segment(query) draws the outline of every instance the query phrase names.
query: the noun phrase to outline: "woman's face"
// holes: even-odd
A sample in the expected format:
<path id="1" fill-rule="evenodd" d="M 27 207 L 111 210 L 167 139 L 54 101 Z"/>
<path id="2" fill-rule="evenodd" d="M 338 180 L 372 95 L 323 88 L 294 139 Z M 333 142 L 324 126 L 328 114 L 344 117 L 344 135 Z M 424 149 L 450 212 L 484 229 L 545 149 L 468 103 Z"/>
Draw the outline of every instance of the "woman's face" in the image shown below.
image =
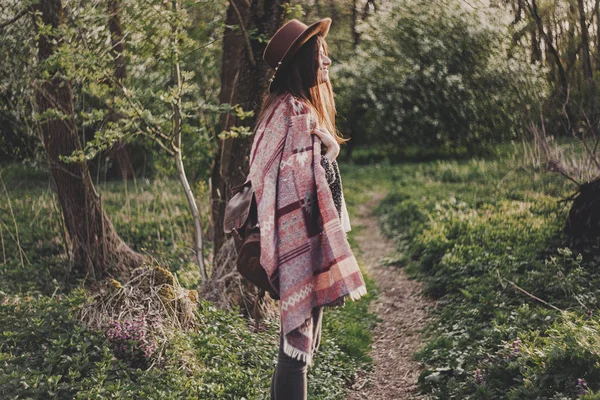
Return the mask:
<path id="1" fill-rule="evenodd" d="M 331 60 L 325 53 L 325 49 L 322 43 L 319 50 L 319 60 L 318 79 L 319 83 L 323 83 L 329 81 L 328 68 L 331 64 Z"/>

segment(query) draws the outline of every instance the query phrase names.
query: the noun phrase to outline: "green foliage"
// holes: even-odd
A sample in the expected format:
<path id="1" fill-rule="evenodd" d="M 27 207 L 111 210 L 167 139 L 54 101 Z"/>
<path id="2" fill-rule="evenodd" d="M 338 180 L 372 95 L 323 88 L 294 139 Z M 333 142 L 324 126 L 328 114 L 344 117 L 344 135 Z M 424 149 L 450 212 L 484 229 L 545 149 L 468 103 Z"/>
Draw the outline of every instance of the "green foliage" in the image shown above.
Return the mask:
<path id="1" fill-rule="evenodd" d="M 42 24 L 40 20 L 27 14 L 3 30 L 0 63 L 3 71 L 19 71 L 19 74 L 4 74 L 0 80 L 0 111 L 2 152 L 12 157 L 26 158 L 39 157 L 44 154 L 39 139 L 39 121 L 71 118 L 62 111 L 50 110 L 41 115 L 35 115 L 35 91 L 54 77 L 60 77 L 72 86 L 75 123 L 87 149 L 73 155 L 72 160 L 96 160 L 118 142 L 127 143 L 134 154 L 131 161 L 138 174 L 159 170 L 173 172 L 176 167 L 156 140 L 162 139 L 167 149 L 174 136 L 173 107 L 181 99 L 182 145 L 191 176 L 209 176 L 214 142 L 222 113 L 230 112 L 221 106 L 218 98 L 220 85 L 220 66 L 226 2 L 209 0 L 177 0 L 178 9 L 174 9 L 173 2 L 137 1 L 119 2 L 118 15 L 121 31 L 120 39 L 110 29 L 110 15 L 106 2 L 93 1 L 81 2 L 62 1 L 65 22 L 56 28 Z M 39 35 L 49 35 L 57 46 L 54 54 L 42 63 L 36 59 Z M 6 18 L 27 7 L 31 1 L 10 1 L 0 7 L 0 13 Z M 181 86 L 176 85 L 175 64 L 179 65 L 181 72 Z M 121 55 L 114 46 L 120 40 L 125 47 Z M 118 63 L 124 69 L 118 74 L 115 70 Z M 151 140 L 141 141 L 139 136 L 145 136 Z M 160 137 L 159 132 L 170 138 Z"/>
<path id="2" fill-rule="evenodd" d="M 285 3 L 281 5 L 284 9 L 284 14 L 287 20 L 295 19 L 302 19 L 302 17 L 306 14 L 301 4 L 295 4 Z"/>
<path id="3" fill-rule="evenodd" d="M 544 84 L 535 66 L 530 65 L 523 54 L 516 50 L 508 56 L 510 37 L 507 25 L 500 23 L 504 16 L 499 12 L 464 9 L 459 1 L 444 2 L 432 7 L 429 1 L 402 1 L 381 5 L 382 9 L 357 28 L 362 37 L 355 56 L 337 70 L 338 76 L 335 82 L 338 93 L 337 101 L 341 115 L 348 119 L 344 127 L 358 143 L 392 143 L 398 150 L 410 145 L 422 149 L 438 148 L 446 152 L 457 148 L 461 154 L 480 148 L 487 142 L 494 142 L 517 137 L 520 132 L 523 113 L 536 96 L 544 94 Z"/>
<path id="4" fill-rule="evenodd" d="M 331 332 L 335 332 L 335 336 L 342 354 L 347 358 L 349 363 L 355 362 L 357 360 L 361 362 L 370 362 L 372 361 L 369 355 L 372 339 L 372 332 L 378 320 L 375 314 L 370 313 L 368 309 L 369 303 L 375 299 L 377 295 L 377 289 L 372 278 L 365 276 L 368 293 L 364 298 L 357 302 L 349 301 L 341 308 L 326 311 L 326 317 L 323 322 L 325 331 Z M 345 375 L 346 380 L 350 380 L 351 376 Z M 348 372 L 353 372 L 350 367 Z"/>
<path id="5" fill-rule="evenodd" d="M 8 189 L 8 197 L 4 193 L 0 182 L 0 197 L 11 200 L 0 202 L 0 290 L 10 294 L 34 291 L 48 295 L 54 292 L 57 286 L 62 290 L 68 290 L 67 283 L 70 272 L 62 215 L 56 194 L 49 187 L 48 175 L 38 170 L 13 165 L 3 168 L 0 172 Z M 120 236 L 137 251 L 151 254 L 159 264 L 169 265 L 173 272 L 184 278 L 182 282 L 188 288 L 194 288 L 199 281 L 198 270 L 188 246 L 194 233 L 191 217 L 187 211 L 187 202 L 176 180 L 139 181 L 135 183 L 111 182 L 96 186 L 102 198 L 104 208 Z M 207 185 L 198 184 L 195 188 L 202 223 L 208 230 L 209 206 Z M 208 244 L 204 251 L 211 251 Z M 16 219 L 12 219 L 10 208 Z M 23 263 L 19 255 L 23 253 Z"/>
<path id="6" fill-rule="evenodd" d="M 600 349 L 599 332 L 600 324 L 598 320 L 583 318 L 575 312 L 561 314 L 556 320 L 543 334 L 535 331 L 524 335 L 518 350 L 518 356 L 514 356 L 514 361 L 522 375 L 523 386 L 513 388 L 507 396 L 512 399 L 537 398 L 545 396 L 552 396 L 556 392 L 561 392 L 572 396 L 587 393 L 591 387 L 597 390 L 600 379 Z"/>
<path id="7" fill-rule="evenodd" d="M 600 389 L 597 334 L 600 267 L 598 245 L 588 244 L 571 249 L 561 233 L 567 209 L 560 201 L 573 189 L 558 177 L 518 167 L 514 160 L 504 158 L 496 160 L 441 161 L 391 167 L 392 191 L 377 209 L 387 233 L 395 239 L 410 259 L 409 271 L 424 280 L 427 292 L 438 299 L 439 306 L 427 331 L 427 343 L 417 355 L 427 368 L 420 378 L 421 387 L 437 398 L 508 399 L 573 398 L 585 392 L 590 396 Z M 545 301 L 568 312 L 559 312 L 517 289 L 515 285 Z"/>
<path id="8" fill-rule="evenodd" d="M 276 361 L 278 338 L 278 324 L 266 321 L 267 332 L 253 333 L 250 324 L 236 313 L 218 310 L 208 302 L 202 300 L 197 311 L 200 324 L 199 330 L 176 335 L 169 345 L 166 365 L 148 370 L 134 368 L 116 358 L 107 337 L 100 332 L 91 332 L 81 325 L 76 316 L 85 299 L 83 291 L 77 291 L 68 296 L 45 297 L 13 296 L 0 298 L 0 319 L 5 330 L 0 337 L 0 395 L 13 397 L 44 398 L 137 398 L 149 396 L 172 399 L 191 398 L 212 399 L 264 399 L 269 391 L 270 379 Z M 346 348 L 351 348 L 348 337 L 358 328 L 348 331 L 344 330 L 344 322 L 364 315 L 356 312 L 345 313 L 344 309 L 325 315 L 331 326 L 324 326 L 324 336 L 314 367 L 309 370 L 309 397 L 316 399 L 344 399 L 345 384 L 364 361 L 344 351 L 338 341 L 345 338 Z M 362 328 L 363 335 L 370 328 Z M 362 351 L 369 346 L 361 344 Z"/>
<path id="9" fill-rule="evenodd" d="M 36 134 L 35 127 L 32 120 L 32 112 L 34 93 L 34 86 L 24 77 L 29 77 L 35 74 L 35 68 L 33 64 L 36 54 L 34 43 L 32 19 L 26 15 L 17 22 L 3 27 L 0 37 L 0 71 L 3 71 L 0 78 L 0 160 L 12 159 L 40 161 L 44 159 L 40 156 L 42 146 Z M 4 0 L 0 5 L 0 14 L 3 22 L 11 18 L 18 12 L 31 4 L 31 0 Z"/>
<path id="10" fill-rule="evenodd" d="M 114 54 L 112 49 L 105 46 L 111 41 L 97 42 L 94 47 L 85 42 L 74 40 L 68 50 L 74 64 L 79 65 L 76 55 L 83 52 L 88 62 L 78 68 L 79 75 L 70 79 L 80 83 L 80 91 L 75 92 L 81 111 L 82 124 L 90 127 L 94 135 L 86 141 L 86 150 L 75 157 L 90 159 L 110 148 L 118 141 L 132 142 L 141 136 L 150 141 L 145 143 L 146 151 L 151 150 L 158 170 L 173 173 L 175 168 L 168 152 L 179 146 L 177 142 L 178 129 L 182 134 L 182 150 L 194 176 L 207 176 L 210 169 L 213 139 L 220 115 L 228 110 L 218 105 L 220 44 L 217 40 L 223 29 L 224 2 L 197 2 L 179 1 L 179 9 L 174 9 L 172 3 L 135 1 L 122 4 L 119 15 L 125 39 L 126 52 L 123 56 L 128 76 L 119 81 L 114 73 L 115 63 L 112 57 L 102 57 L 107 52 Z M 78 38 L 82 32 L 90 34 L 97 31 L 106 37 L 110 35 L 106 21 L 106 10 L 91 5 L 81 11 L 93 19 L 79 29 Z M 175 112 L 181 112 L 180 126 L 174 119 Z M 180 69 L 180 80 L 174 71 L 176 67 Z M 201 6 L 204 14 L 197 13 Z"/>
<path id="11" fill-rule="evenodd" d="M 276 362 L 278 346 L 278 321 L 265 321 L 266 331 L 254 333 L 251 324 L 237 313 L 219 310 L 206 301 L 201 301 L 195 311 L 198 321 L 197 327 L 186 332 L 175 331 L 170 335 L 161 365 L 145 369 L 151 363 L 141 362 L 141 352 L 152 345 L 143 326 L 128 325 L 128 320 L 116 320 L 118 327 L 106 332 L 94 331 L 82 325 L 79 315 L 89 300 L 83 290 L 66 284 L 69 272 L 62 234 L 62 218 L 53 192 L 48 190 L 48 174 L 11 164 L 2 170 L 15 218 L 13 223 L 8 202 L 0 202 L 0 232 L 3 238 L 0 262 L 0 398 L 66 399 L 149 398 L 182 399 L 268 399 L 271 376 Z M 187 246 L 193 227 L 186 211 L 186 201 L 175 180 L 140 181 L 124 190 L 124 182 L 113 182 L 97 185 L 106 211 L 120 236 L 138 251 L 149 253 L 161 265 L 167 265 L 185 288 L 195 288 L 199 281 L 199 271 Z M 322 341 L 313 367 L 309 369 L 309 398 L 314 399 L 344 399 L 346 386 L 360 369 L 368 369 L 371 332 L 376 321 L 367 308 L 377 292 L 371 280 L 367 279 L 369 295 L 357 302 L 348 301 L 343 308 L 325 310 Z M 343 170 L 356 177 L 348 182 L 346 193 L 351 211 L 364 198 L 360 188 L 373 184 L 370 175 L 342 166 Z M 199 186 L 197 191 L 202 219 L 208 218 L 207 187 Z M 25 258 L 22 266 L 16 242 L 16 224 Z M 355 231 L 348 235 L 353 244 Z"/>

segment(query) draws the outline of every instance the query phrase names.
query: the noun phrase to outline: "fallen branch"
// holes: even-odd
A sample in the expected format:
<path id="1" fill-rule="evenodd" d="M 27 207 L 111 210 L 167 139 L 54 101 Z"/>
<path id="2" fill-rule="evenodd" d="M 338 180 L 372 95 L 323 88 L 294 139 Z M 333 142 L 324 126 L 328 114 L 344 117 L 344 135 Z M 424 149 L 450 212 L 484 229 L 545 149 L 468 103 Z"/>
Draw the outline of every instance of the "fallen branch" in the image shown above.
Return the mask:
<path id="1" fill-rule="evenodd" d="M 565 311 L 555 306 L 536 296 L 532 294 L 524 289 L 520 287 L 515 283 L 505 278 L 501 278 L 502 280 L 507 282 L 513 286 L 514 288 L 532 298 L 553 309 L 562 313 L 566 312 Z"/>

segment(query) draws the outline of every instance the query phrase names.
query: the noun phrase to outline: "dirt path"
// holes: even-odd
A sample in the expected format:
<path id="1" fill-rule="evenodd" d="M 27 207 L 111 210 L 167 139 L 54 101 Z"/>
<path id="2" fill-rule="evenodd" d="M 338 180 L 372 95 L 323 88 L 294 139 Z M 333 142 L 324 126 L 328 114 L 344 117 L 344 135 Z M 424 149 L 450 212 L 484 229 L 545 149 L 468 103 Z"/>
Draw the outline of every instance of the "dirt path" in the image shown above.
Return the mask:
<path id="1" fill-rule="evenodd" d="M 403 270 L 394 265 L 384 265 L 385 259 L 394 255 L 394 245 L 381 233 L 376 217 L 372 215 L 373 208 L 386 194 L 375 192 L 369 201 L 360 205 L 357 213 L 352 220 L 352 226 L 364 225 L 355 236 L 361 251 L 359 259 L 375 282 L 379 290 L 378 300 L 371 304 L 372 309 L 382 320 L 374 330 L 371 356 L 374 362 L 374 371 L 364 376 L 360 376 L 350 390 L 347 399 L 352 400 L 366 399 L 371 400 L 387 400 L 424 399 L 417 391 L 417 380 L 421 371 L 418 362 L 413 359 L 413 354 L 421 347 L 421 339 L 418 331 L 426 324 L 427 310 L 435 304 L 421 294 L 422 285 L 418 282 L 407 278 Z"/>

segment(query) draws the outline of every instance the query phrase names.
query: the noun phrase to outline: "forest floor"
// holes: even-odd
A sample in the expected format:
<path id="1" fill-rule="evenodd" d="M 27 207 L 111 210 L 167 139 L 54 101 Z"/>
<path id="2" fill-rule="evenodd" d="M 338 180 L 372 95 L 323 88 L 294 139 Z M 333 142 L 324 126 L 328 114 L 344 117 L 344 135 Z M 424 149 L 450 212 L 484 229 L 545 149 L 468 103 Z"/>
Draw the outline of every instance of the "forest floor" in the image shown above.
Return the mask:
<path id="1" fill-rule="evenodd" d="M 353 226 L 360 226 L 360 231 L 355 235 L 360 249 L 360 258 L 369 276 L 375 280 L 378 290 L 378 299 L 371 303 L 372 311 L 381 319 L 374 331 L 372 348 L 373 370 L 359 377 L 349 391 L 348 400 L 367 399 L 371 400 L 388 399 L 424 399 L 418 392 L 417 382 L 421 369 L 419 363 L 414 358 L 414 354 L 422 346 L 421 332 L 427 321 L 427 310 L 434 306 L 434 302 L 422 293 L 422 284 L 408 278 L 401 266 L 388 261 L 396 259 L 396 246 L 381 232 L 377 218 L 373 214 L 373 209 L 386 193 L 374 192 L 370 200 L 359 205 L 352 221 Z"/>
<path id="2" fill-rule="evenodd" d="M 268 398 L 272 374 L 277 358 L 279 323 L 278 318 L 262 320 L 260 332 L 254 331 L 252 322 L 240 315 L 239 309 L 228 310 L 182 289 L 199 288 L 201 277 L 188 245 L 193 241 L 193 223 L 187 210 L 187 201 L 177 180 L 165 175 L 141 180 L 129 191 L 122 181 L 108 181 L 95 184 L 102 196 L 103 206 L 120 236 L 137 250 L 154 258 L 153 266 L 164 282 L 151 288 L 140 280 L 107 282 L 108 296 L 125 296 L 122 310 L 117 303 L 113 308 L 124 316 L 113 317 L 111 324 L 97 329 L 84 323 L 81 315 L 99 315 L 110 301 L 102 295 L 94 298 L 81 282 L 82 278 L 70 275 L 71 265 L 64 240 L 63 217 L 47 171 L 35 169 L 23 164 L 0 165 L 0 176 L 6 185 L 7 191 L 0 190 L 0 399 L 33 398 L 156 398 L 174 400 L 185 398 L 258 400 Z M 347 392 L 347 384 L 357 372 L 367 368 L 373 329 L 377 322 L 369 307 L 376 294 L 373 280 L 367 278 L 368 296 L 329 311 L 323 321 L 323 339 L 314 367 L 309 369 L 308 397 L 312 400 L 343 399 Z M 346 171 L 353 174 L 347 185 L 348 202 L 355 207 L 367 199 L 365 187 L 390 183 L 373 177 L 379 170 L 345 165 Z M 158 312 L 145 312 L 150 305 L 175 302 L 180 310 L 179 292 L 198 305 L 193 309 L 195 323 L 182 331 L 179 318 L 174 319 L 170 307 Z M 208 187 L 200 185 L 196 194 L 202 219 L 208 225 L 210 208 Z M 149 349 L 165 349 L 148 357 L 145 352 Z M 359 226 L 348 238 L 354 242 Z"/>

